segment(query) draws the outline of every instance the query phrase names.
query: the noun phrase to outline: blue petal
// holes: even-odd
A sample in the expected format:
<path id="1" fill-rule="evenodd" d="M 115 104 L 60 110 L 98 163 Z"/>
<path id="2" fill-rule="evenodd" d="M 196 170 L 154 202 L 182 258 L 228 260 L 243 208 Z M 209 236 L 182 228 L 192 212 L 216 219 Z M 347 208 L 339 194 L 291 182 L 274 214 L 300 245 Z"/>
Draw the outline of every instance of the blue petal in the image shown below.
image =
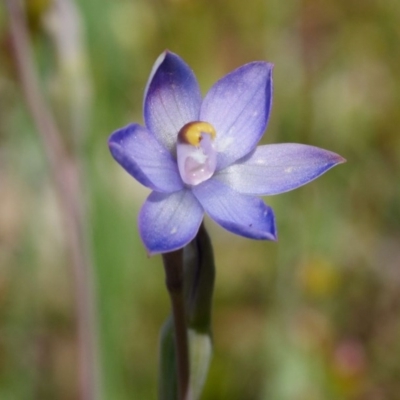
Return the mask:
<path id="1" fill-rule="evenodd" d="M 198 120 L 201 101 L 201 93 L 195 75 L 185 62 L 181 58 L 175 54 L 167 51 L 160 55 L 155 64 L 151 73 L 146 89 L 144 103 L 144 119 L 147 127 L 168 150 L 173 151 L 179 130 L 187 123 Z"/>
<path id="2" fill-rule="evenodd" d="M 218 154 L 218 161 L 217 170 L 224 168 L 251 152 L 255 147 L 264 133 L 268 120 L 272 102 L 272 64 L 261 62 L 254 62 L 240 67 L 217 82 L 207 94 L 203 102 L 200 113 L 200 120 L 211 123 L 217 131 L 216 144 Z"/>
<path id="3" fill-rule="evenodd" d="M 235 190 L 245 194 L 262 195 L 272 195 L 292 190 L 315 179 L 328 170 L 336 165 L 345 161 L 341 156 L 323 149 L 307 145 L 286 143 L 288 144 L 277 144 L 261 146 L 257 147 L 254 153 L 234 164 L 216 174 L 215 178 L 223 182 Z"/>
<path id="4" fill-rule="evenodd" d="M 238 193 L 227 186 L 216 180 L 211 179 L 197 186 L 193 187 L 192 191 L 200 202 L 207 214 L 216 222 L 226 229 L 236 234 L 253 239 L 257 239 L 276 240 L 276 232 L 274 216 L 272 209 L 266 205 L 259 198 Z"/>
<path id="5" fill-rule="evenodd" d="M 160 145 L 151 133 L 145 128 L 137 124 L 131 124 L 113 133 L 109 139 L 109 147 L 112 154 L 115 159 L 124 169 L 141 183 L 146 186 L 154 190 L 162 192 L 171 192 L 183 189 L 183 183 L 180 177 L 177 165 L 170 152 Z"/>
<path id="6" fill-rule="evenodd" d="M 201 206 L 197 200 L 189 190 L 185 189 L 171 194 L 152 192 L 144 204 L 139 215 L 139 229 L 141 237 L 149 253 L 153 254 L 169 252 L 183 247 L 193 239 L 197 233 L 203 217 L 204 212 Z"/>

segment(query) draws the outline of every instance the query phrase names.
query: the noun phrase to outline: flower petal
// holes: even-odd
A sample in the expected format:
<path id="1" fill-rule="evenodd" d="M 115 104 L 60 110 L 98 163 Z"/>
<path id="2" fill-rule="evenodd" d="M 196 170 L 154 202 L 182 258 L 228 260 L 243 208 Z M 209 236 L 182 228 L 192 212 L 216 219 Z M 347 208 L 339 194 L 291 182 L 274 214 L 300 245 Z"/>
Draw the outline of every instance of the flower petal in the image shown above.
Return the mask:
<path id="1" fill-rule="evenodd" d="M 218 153 L 218 163 L 217 170 L 221 169 L 246 155 L 253 150 L 263 134 L 268 121 L 272 102 L 272 71 L 273 65 L 265 62 L 254 62 L 240 67 L 217 82 L 207 94 L 203 102 L 200 113 L 200 120 L 205 121 L 213 125 L 217 133 L 215 141 Z"/>
<path id="2" fill-rule="evenodd" d="M 261 146 L 256 148 L 255 152 L 236 163 L 217 173 L 214 177 L 241 193 L 257 195 L 272 195 L 292 190 L 311 181 L 336 165 L 346 161 L 341 156 L 323 149 L 311 146 L 299 144 L 286 143 Z"/>
<path id="3" fill-rule="evenodd" d="M 216 222 L 226 229 L 236 234 L 246 237 L 256 239 L 276 240 L 276 232 L 274 214 L 271 208 L 263 203 L 259 198 L 238 193 L 227 186 L 216 180 L 211 179 L 191 189 L 200 202 L 207 214 Z"/>
<path id="4" fill-rule="evenodd" d="M 173 192 L 183 189 L 183 183 L 180 177 L 176 162 L 171 155 L 154 137 L 147 129 L 137 124 L 131 124 L 111 134 L 109 141 L 109 148 L 115 160 L 130 174 L 142 184 L 154 190 L 161 192 Z"/>
<path id="5" fill-rule="evenodd" d="M 139 216 L 139 229 L 141 237 L 149 253 L 153 254 L 169 252 L 183 247 L 193 239 L 197 233 L 203 217 L 204 212 L 201 206 L 197 200 L 189 190 L 185 189 L 180 191 L 169 194 L 154 192 L 151 193 L 142 207 Z"/>
<path id="6" fill-rule="evenodd" d="M 152 71 L 145 91 L 144 108 L 144 118 L 146 126 L 168 150 L 173 150 L 179 130 L 187 123 L 198 119 L 201 102 L 201 93 L 195 75 L 189 67 L 180 57 L 173 53 L 167 51 L 160 55 L 155 64 Z"/>

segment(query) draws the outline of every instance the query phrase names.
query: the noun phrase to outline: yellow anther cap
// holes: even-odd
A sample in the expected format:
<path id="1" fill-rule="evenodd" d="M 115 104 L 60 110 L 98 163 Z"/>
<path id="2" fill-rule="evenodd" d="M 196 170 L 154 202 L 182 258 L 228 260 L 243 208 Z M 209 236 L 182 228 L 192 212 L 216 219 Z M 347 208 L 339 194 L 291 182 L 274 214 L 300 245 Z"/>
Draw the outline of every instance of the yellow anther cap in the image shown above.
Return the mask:
<path id="1" fill-rule="evenodd" d="M 195 121 L 184 125 L 181 129 L 178 134 L 178 141 L 182 143 L 186 143 L 198 147 L 202 138 L 202 134 L 206 133 L 210 135 L 213 140 L 216 136 L 216 131 L 212 125 L 206 122 L 199 121 Z"/>

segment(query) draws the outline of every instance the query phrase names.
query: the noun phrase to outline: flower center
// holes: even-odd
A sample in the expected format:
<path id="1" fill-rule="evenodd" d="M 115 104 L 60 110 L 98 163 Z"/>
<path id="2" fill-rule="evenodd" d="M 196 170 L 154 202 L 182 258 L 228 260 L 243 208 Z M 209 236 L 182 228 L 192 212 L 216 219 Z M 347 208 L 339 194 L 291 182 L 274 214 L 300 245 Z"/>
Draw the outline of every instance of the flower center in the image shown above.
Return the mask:
<path id="1" fill-rule="evenodd" d="M 210 178 L 214 173 L 216 166 L 216 151 L 213 143 L 216 136 L 216 132 L 213 126 L 207 122 L 195 121 L 184 125 L 178 134 L 177 149 L 177 155 L 178 167 L 182 180 L 189 185 L 196 185 Z"/>

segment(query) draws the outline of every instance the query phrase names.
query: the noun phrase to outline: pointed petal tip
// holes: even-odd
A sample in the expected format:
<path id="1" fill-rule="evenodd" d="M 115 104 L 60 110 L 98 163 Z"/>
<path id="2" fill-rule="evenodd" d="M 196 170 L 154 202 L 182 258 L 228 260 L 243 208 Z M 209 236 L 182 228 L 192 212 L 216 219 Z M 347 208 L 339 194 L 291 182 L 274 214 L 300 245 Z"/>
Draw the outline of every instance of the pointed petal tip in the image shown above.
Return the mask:
<path id="1" fill-rule="evenodd" d="M 110 135 L 107 141 L 107 144 L 111 153 L 113 153 L 113 151 L 118 145 L 117 141 L 116 141 L 114 133 Z"/>
<path id="2" fill-rule="evenodd" d="M 269 232 L 267 234 L 266 232 L 266 236 L 265 240 L 276 242 L 278 241 L 277 229 L 276 225 L 276 221 L 274 212 L 273 212 L 271 208 L 272 214 L 270 217 L 271 219 L 271 228 Z"/>
<path id="3" fill-rule="evenodd" d="M 264 62 L 264 63 L 270 71 L 272 74 L 273 69 L 274 71 L 275 65 L 275 64 L 270 62 Z"/>
<path id="4" fill-rule="evenodd" d="M 120 130 L 116 130 L 118 131 L 115 131 L 108 137 L 107 144 L 110 152 L 114 159 L 116 159 L 116 161 L 118 161 L 117 157 L 117 153 L 120 146 L 118 139 L 120 135 Z"/>
<path id="5" fill-rule="evenodd" d="M 346 163 L 347 161 L 348 160 L 336 153 L 330 152 L 331 154 L 331 158 L 329 164 L 329 166 L 327 166 L 326 171 L 338 165 Z"/>
<path id="6" fill-rule="evenodd" d="M 134 131 L 139 127 L 140 127 L 139 124 L 134 123 L 130 123 L 125 126 L 114 131 L 109 135 L 108 140 L 107 142 L 109 147 L 114 146 L 118 146 L 121 144 L 121 140 L 122 140 L 128 136 L 133 134 Z"/>
<path id="7" fill-rule="evenodd" d="M 263 61 L 259 60 L 261 61 L 256 61 L 250 62 L 238 68 L 238 69 L 243 68 L 252 68 L 255 66 L 261 66 L 265 67 L 270 70 L 273 70 L 275 66 L 275 64 L 267 61 Z"/>
<path id="8" fill-rule="evenodd" d="M 162 64 L 167 57 L 179 57 L 178 55 L 168 49 L 165 49 L 157 58 L 155 63 L 153 67 L 155 70 L 156 71 L 158 67 Z"/>
<path id="9" fill-rule="evenodd" d="M 274 231 L 269 233 L 269 235 L 268 235 L 269 237 L 265 240 L 274 241 L 272 242 L 277 242 L 278 240 L 277 232 L 274 226 Z"/>

